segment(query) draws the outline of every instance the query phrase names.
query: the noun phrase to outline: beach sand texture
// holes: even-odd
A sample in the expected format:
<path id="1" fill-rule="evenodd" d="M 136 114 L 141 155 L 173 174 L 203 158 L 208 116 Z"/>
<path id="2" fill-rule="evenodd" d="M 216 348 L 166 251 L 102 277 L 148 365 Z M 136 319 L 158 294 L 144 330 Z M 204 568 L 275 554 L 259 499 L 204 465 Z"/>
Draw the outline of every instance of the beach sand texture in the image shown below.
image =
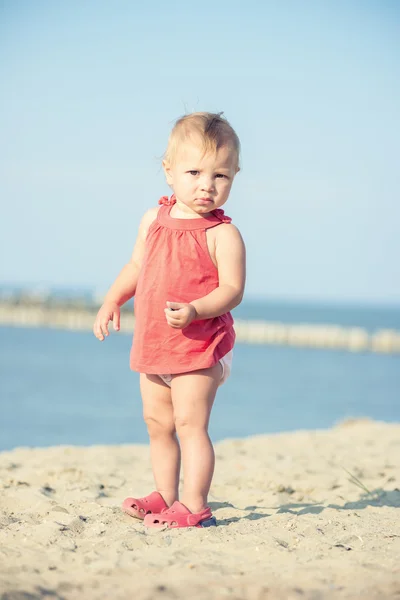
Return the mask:
<path id="1" fill-rule="evenodd" d="M 123 599 L 220 599 L 267 600 L 400 599 L 400 424 L 388 424 L 364 420 L 343 422 L 330 430 L 302 431 L 223 441 L 216 444 L 217 465 L 209 503 L 219 523 L 217 528 L 161 530 L 145 529 L 141 521 L 132 518 L 120 511 L 120 503 L 127 495 L 143 496 L 153 490 L 148 447 L 143 445 L 81 447 L 21 448 L 0 454 L 1 513 L 0 520 L 0 600 Z"/>

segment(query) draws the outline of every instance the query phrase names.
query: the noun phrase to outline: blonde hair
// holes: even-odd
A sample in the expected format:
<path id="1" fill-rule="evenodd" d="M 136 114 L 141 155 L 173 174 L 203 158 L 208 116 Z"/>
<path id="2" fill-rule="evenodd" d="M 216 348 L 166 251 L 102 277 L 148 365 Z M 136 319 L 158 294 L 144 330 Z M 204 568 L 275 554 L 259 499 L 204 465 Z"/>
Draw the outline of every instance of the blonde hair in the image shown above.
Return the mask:
<path id="1" fill-rule="evenodd" d="M 216 152 L 220 148 L 227 145 L 232 147 L 236 151 L 237 157 L 237 168 L 239 168 L 240 142 L 236 133 L 228 121 L 224 118 L 222 113 L 195 112 L 184 116 L 180 118 L 176 121 L 169 137 L 168 143 L 164 158 L 169 164 L 174 164 L 179 146 L 192 137 L 200 137 L 203 146 L 204 154 L 211 152 Z"/>

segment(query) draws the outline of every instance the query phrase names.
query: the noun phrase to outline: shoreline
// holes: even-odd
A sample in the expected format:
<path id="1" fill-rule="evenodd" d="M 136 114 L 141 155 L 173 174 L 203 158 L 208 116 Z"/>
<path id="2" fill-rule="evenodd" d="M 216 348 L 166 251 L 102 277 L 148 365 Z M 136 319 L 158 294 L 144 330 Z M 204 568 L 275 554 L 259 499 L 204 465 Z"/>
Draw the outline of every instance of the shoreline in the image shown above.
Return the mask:
<path id="1" fill-rule="evenodd" d="M 263 321 L 235 319 L 235 329 L 238 342 L 259 345 L 281 345 L 304 348 L 325 349 L 354 352 L 368 352 L 388 354 L 400 354 L 400 330 L 390 329 L 381 329 L 373 332 L 361 327 L 343 327 L 338 325 L 324 324 L 309 324 L 305 323 L 293 324 Z M 29 328 L 49 328 L 76 331 L 91 331 L 97 312 L 97 308 L 80 307 L 52 306 L 45 303 L 31 304 L 15 304 L 0 301 L 0 326 L 24 327 Z M 135 324 L 133 312 L 124 309 L 121 313 L 121 333 L 127 333 L 132 334 Z"/>
<path id="2" fill-rule="evenodd" d="M 142 523 L 122 513 L 119 506 L 126 496 L 143 496 L 153 489 L 148 445 L 28 448 L 0 452 L 1 519 L 0 524 L 0 587 L 4 600 L 27 598 L 87 599 L 146 600 L 195 598 L 209 600 L 224 598 L 247 600 L 323 600 L 344 599 L 383 600 L 391 598 L 400 590 L 400 526 L 397 512 L 400 506 L 400 424 L 356 419 L 342 422 L 330 429 L 304 430 L 224 440 L 215 444 L 217 462 L 209 501 L 219 527 L 204 529 L 146 530 Z"/>

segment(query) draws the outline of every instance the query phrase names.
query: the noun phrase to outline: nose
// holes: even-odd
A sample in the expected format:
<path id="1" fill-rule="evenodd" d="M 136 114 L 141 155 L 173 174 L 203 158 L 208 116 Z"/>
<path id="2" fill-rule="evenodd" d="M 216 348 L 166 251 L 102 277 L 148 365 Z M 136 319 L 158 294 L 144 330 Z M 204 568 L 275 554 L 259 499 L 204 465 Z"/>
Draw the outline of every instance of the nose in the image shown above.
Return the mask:
<path id="1" fill-rule="evenodd" d="M 201 184 L 201 190 L 206 192 L 210 192 L 213 191 L 214 187 L 214 183 L 213 178 L 208 176 L 204 176 L 202 179 Z"/>

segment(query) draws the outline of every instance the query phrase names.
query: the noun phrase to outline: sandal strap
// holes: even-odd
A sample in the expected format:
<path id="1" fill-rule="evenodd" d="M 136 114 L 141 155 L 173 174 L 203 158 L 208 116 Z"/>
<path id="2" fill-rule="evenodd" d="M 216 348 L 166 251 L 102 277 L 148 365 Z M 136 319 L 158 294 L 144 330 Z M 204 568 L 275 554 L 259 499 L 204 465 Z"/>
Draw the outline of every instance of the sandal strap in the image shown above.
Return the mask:
<path id="1" fill-rule="evenodd" d="M 145 497 L 141 498 L 128 498 L 124 500 L 123 507 L 125 509 L 132 509 L 134 504 L 136 507 L 136 511 L 144 510 L 145 514 L 149 509 L 153 513 L 160 513 L 165 511 L 168 507 L 165 502 L 162 496 L 156 491 Z"/>
<path id="2" fill-rule="evenodd" d="M 162 512 L 162 520 L 168 522 L 166 523 L 176 522 L 179 524 L 184 524 L 184 523 L 188 526 L 195 526 L 205 519 L 209 519 L 212 515 L 211 509 L 207 507 L 202 511 L 198 513 L 192 513 L 188 512 L 187 514 L 177 511 L 172 508 L 173 504 L 171 507 L 163 511 Z M 157 517 L 154 514 L 153 517 Z"/>
<path id="3" fill-rule="evenodd" d="M 194 526 L 198 524 L 202 521 L 211 517 L 212 515 L 211 510 L 207 507 L 208 508 L 200 513 L 192 514 L 187 515 L 187 524 L 191 526 Z"/>

